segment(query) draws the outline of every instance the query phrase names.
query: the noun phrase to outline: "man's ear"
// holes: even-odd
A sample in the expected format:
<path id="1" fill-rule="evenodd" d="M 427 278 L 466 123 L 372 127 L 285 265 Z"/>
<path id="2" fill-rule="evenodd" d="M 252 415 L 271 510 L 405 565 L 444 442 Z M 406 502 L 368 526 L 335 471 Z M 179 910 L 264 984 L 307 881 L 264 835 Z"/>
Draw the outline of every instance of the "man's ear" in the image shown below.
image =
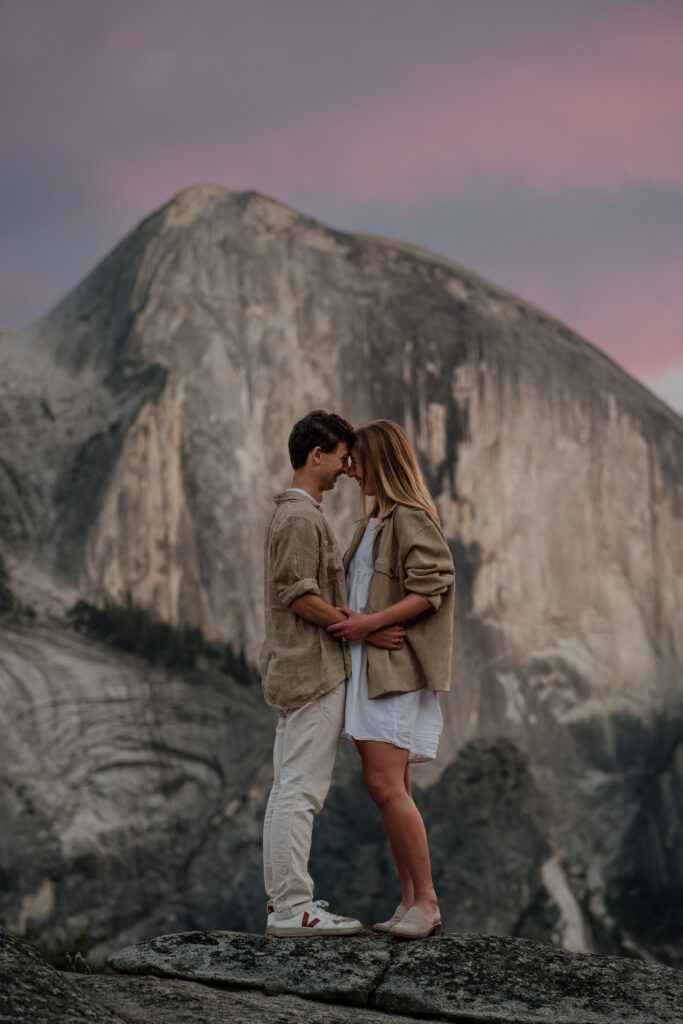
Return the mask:
<path id="1" fill-rule="evenodd" d="M 309 454 L 312 458 L 313 464 L 316 465 L 320 464 L 322 454 L 322 450 L 321 446 L 316 446 Z"/>

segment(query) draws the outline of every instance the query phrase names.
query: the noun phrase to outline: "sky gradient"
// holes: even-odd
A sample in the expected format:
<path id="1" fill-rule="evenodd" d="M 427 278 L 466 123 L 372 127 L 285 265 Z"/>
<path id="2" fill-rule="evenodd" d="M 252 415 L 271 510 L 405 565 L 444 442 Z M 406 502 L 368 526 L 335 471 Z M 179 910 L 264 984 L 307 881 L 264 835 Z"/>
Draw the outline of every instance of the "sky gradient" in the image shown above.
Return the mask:
<path id="1" fill-rule="evenodd" d="M 683 4 L 678 0 L 196 0 L 0 0 L 0 327 L 17 327 L 44 313 L 141 219 L 189 184 L 209 182 L 235 189 L 257 188 L 341 229 L 376 233 L 417 243 L 455 259 L 558 316 L 683 412 Z"/>

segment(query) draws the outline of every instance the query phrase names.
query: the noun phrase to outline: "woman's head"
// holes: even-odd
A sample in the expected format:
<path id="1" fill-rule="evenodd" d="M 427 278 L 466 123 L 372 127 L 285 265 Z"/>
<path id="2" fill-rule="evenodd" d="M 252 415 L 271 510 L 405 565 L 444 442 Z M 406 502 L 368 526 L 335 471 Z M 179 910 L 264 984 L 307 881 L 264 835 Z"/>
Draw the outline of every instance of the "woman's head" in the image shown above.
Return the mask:
<path id="1" fill-rule="evenodd" d="M 438 517 L 434 503 L 424 481 L 417 456 L 406 434 L 398 424 L 390 420 L 380 419 L 356 430 L 357 440 L 351 451 L 351 464 L 348 475 L 357 479 L 361 489 L 361 507 L 363 516 L 380 514 L 394 502 L 421 508 L 437 523 Z M 372 499 L 371 509 L 367 512 L 367 497 Z"/>

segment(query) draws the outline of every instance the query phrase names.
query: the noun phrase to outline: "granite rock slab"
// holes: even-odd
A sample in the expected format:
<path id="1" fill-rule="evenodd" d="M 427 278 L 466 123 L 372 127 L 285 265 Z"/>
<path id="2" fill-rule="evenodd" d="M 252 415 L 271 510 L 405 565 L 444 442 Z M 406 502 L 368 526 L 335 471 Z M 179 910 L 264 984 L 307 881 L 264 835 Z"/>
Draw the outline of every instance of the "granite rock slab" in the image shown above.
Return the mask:
<path id="1" fill-rule="evenodd" d="M 371 1004 L 385 1011 L 453 1021 L 484 1022 L 488 1024 L 625 1024 L 679 1024 L 683 1021 L 683 973 L 657 964 L 609 956 L 578 954 L 540 943 L 508 937 L 456 935 L 414 943 L 393 943 L 390 966 L 372 997 Z"/>
<path id="2" fill-rule="evenodd" d="M 361 935 L 352 943 L 348 938 L 304 939 L 273 939 L 264 936 L 215 931 L 195 932 L 164 936 L 123 949 L 109 958 L 108 962 L 118 973 L 147 974 L 205 982 L 217 985 L 259 989 L 272 994 L 288 993 L 326 1001 L 360 1005 L 367 1005 L 373 992 L 390 963 L 390 950 L 370 935 Z"/>
<path id="3" fill-rule="evenodd" d="M 119 1015 L 128 1024 L 205 1024 L 236 1024 L 295 1024 L 299 1021 L 306 1024 L 388 1024 L 387 1014 L 364 1007 L 317 1002 L 294 995 L 270 995 L 254 989 L 220 989 L 196 982 L 146 976 L 137 977 L 119 976 L 80 975 L 76 981 L 82 991 L 104 1008 Z M 393 1013 L 390 1018 L 391 1024 L 414 1024 L 415 1018 Z"/>
<path id="4" fill-rule="evenodd" d="M 111 957 L 109 963 L 118 972 L 195 980 L 214 985 L 257 989 L 273 994 L 290 994 L 328 1002 L 364 1006 L 392 1014 L 449 1021 L 500 1024 L 683 1024 L 683 973 L 660 965 L 617 957 L 571 953 L 550 945 L 507 937 L 468 935 L 447 935 L 415 942 L 368 934 L 340 939 L 278 939 L 224 932 L 193 933 L 165 936 L 123 950 Z"/>

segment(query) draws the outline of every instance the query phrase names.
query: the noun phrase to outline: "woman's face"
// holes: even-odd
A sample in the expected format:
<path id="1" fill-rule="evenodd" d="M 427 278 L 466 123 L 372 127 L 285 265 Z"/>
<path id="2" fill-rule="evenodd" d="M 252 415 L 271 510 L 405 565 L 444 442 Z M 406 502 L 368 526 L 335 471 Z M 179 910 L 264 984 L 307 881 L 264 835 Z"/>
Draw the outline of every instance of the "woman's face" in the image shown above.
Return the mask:
<path id="1" fill-rule="evenodd" d="M 365 493 L 369 497 L 375 497 L 375 485 L 374 474 L 372 466 L 368 461 L 364 472 L 358 456 L 358 449 L 355 445 L 351 450 L 349 461 L 349 465 L 348 476 L 357 480 L 359 486 L 364 482 Z"/>

